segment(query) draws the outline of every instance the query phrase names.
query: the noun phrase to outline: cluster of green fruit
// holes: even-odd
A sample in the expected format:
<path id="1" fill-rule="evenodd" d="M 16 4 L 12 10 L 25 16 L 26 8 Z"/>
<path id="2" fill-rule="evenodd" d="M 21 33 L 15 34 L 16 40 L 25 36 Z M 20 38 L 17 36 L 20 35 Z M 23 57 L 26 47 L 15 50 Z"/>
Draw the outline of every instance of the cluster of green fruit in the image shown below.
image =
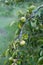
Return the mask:
<path id="1" fill-rule="evenodd" d="M 41 13 L 39 17 L 38 13 L 37 16 L 36 14 L 34 18 L 30 18 L 30 16 L 35 7 L 33 4 L 32 6 L 30 6 L 26 13 L 27 14 L 23 14 L 20 10 L 19 14 L 20 16 L 19 15 L 18 29 L 19 29 L 17 35 L 19 35 L 21 30 L 22 30 L 23 34 L 22 32 L 22 38 L 21 36 L 19 40 L 19 38 L 13 42 L 12 43 L 9 47 L 9 50 L 5 51 L 8 52 L 8 56 L 10 56 L 10 58 L 9 58 L 7 63 L 10 63 L 7 65 L 43 65 L 43 26 L 42 22 L 43 20 L 42 16 L 43 16 Z M 6 55 L 7 55 L 7 54 L 6 53 Z"/>

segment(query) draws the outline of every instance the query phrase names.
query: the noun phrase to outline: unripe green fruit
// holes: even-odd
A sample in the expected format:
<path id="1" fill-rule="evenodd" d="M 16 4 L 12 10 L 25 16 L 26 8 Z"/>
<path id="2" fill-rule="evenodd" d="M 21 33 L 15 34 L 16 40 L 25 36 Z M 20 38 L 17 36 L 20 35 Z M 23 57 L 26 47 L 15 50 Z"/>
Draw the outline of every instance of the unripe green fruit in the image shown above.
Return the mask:
<path id="1" fill-rule="evenodd" d="M 33 6 L 32 4 L 29 8 L 29 13 L 32 13 L 32 10 L 36 9 L 35 8 L 34 4 Z"/>
<path id="2" fill-rule="evenodd" d="M 21 22 L 25 22 L 26 20 L 26 18 L 25 17 L 21 17 L 20 21 L 21 19 Z"/>
<path id="3" fill-rule="evenodd" d="M 10 56 L 9 61 L 13 61 L 13 58 L 11 57 Z"/>
<path id="4" fill-rule="evenodd" d="M 24 46 L 25 45 L 25 41 L 23 40 L 21 40 L 20 43 L 21 46 Z"/>
<path id="5" fill-rule="evenodd" d="M 32 5 L 28 8 L 32 10 L 36 8 L 34 7 L 36 6 Z"/>

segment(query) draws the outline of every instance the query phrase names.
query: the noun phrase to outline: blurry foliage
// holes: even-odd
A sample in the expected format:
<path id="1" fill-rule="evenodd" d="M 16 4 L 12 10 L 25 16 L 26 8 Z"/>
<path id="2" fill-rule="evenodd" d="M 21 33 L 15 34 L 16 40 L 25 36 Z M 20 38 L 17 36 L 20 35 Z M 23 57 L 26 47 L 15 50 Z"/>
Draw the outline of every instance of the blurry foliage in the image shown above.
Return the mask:
<path id="1" fill-rule="evenodd" d="M 0 2 L 2 2 L 6 4 L 6 5 L 10 5 L 8 4 L 13 5 L 14 3 L 25 2 L 43 2 L 43 0 L 0 0 Z"/>
<path id="2" fill-rule="evenodd" d="M 27 12 L 24 14 L 20 12 L 18 16 L 18 20 L 19 18 L 18 22 L 15 22 L 14 24 L 14 22 L 10 24 L 8 28 L 12 29 L 10 28 L 12 28 L 14 33 L 15 32 L 16 32 L 14 36 L 12 36 L 16 38 L 14 40 L 12 39 L 11 43 L 13 44 L 10 44 L 8 49 L 6 50 L 5 55 L 5 56 L 10 58 L 7 60 L 6 61 L 4 64 L 5 65 L 43 65 L 43 9 L 39 11 L 39 13 L 35 13 L 35 16 L 33 17 L 31 17 L 32 12 L 33 14 L 34 8 L 33 6 L 35 5 L 33 5 L 28 8 L 30 9 L 27 9 Z M 30 14 L 30 10 L 31 10 L 31 12 Z M 15 28 L 17 29 L 15 30 L 14 31 Z M 40 15 L 38 14 L 40 13 Z M 20 15 L 21 13 L 21 17 Z M 15 27 L 17 26 L 17 28 Z M 31 8 L 33 9 L 31 9 L 30 8 Z M 37 8 L 36 7 L 36 9 L 37 9 Z M 16 24 L 15 25 L 15 23 L 16 23 Z"/>
<path id="3" fill-rule="evenodd" d="M 16 5 L 20 4 L 18 5 L 20 6 L 23 2 L 23 4 L 26 3 L 30 3 L 27 5 L 30 5 L 36 3 L 37 6 L 38 4 L 37 3 L 41 4 L 42 2 L 43 4 L 43 0 L 42 1 L 40 0 L 0 0 L 0 15 L 9 16 L 11 16 L 15 13 L 12 12 L 16 9 L 14 9 Z M 24 6 L 23 5 L 23 7 L 24 7 Z"/>

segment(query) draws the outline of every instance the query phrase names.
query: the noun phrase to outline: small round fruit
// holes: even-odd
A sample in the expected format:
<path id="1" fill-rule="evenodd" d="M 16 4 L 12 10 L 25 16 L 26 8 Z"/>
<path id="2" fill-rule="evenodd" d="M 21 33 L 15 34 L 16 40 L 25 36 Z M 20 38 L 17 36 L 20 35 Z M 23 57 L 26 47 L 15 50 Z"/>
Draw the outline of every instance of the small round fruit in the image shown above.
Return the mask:
<path id="1" fill-rule="evenodd" d="M 25 22 L 26 20 L 26 18 L 25 17 L 21 17 L 20 21 L 21 19 L 21 22 Z"/>
<path id="2" fill-rule="evenodd" d="M 32 13 L 32 10 L 36 9 L 35 8 L 34 4 L 33 6 L 32 4 L 29 8 L 29 13 Z"/>
<path id="3" fill-rule="evenodd" d="M 9 61 L 13 61 L 13 58 L 11 57 L 10 56 Z"/>
<path id="4" fill-rule="evenodd" d="M 24 46 L 25 45 L 25 41 L 23 40 L 21 40 L 20 43 L 21 46 Z"/>
<path id="5" fill-rule="evenodd" d="M 34 7 L 36 6 L 32 5 L 28 8 L 32 10 L 36 8 Z"/>

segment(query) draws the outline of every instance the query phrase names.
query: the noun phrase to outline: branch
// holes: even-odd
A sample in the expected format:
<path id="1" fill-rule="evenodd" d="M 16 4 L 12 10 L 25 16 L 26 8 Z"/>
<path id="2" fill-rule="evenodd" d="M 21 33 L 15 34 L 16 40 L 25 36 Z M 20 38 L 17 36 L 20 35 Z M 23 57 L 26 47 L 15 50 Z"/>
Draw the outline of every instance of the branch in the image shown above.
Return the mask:
<path id="1" fill-rule="evenodd" d="M 37 13 L 42 7 L 43 9 L 43 5 L 40 6 L 36 8 L 38 9 L 34 10 L 34 13 Z"/>
<path id="2" fill-rule="evenodd" d="M 36 7 L 38 8 L 34 10 L 30 16 L 29 19 L 34 17 L 37 12 L 42 8 L 43 8 L 43 5 L 42 5 L 38 7 Z M 23 28 L 28 21 L 28 19 L 24 24 L 20 32 L 20 35 L 15 39 L 20 39 L 22 35 L 23 29 Z"/>
<path id="3" fill-rule="evenodd" d="M 33 18 L 38 11 L 42 8 L 43 8 L 43 5 L 38 6 L 40 7 L 36 7 L 38 8 L 34 10 L 30 16 L 30 18 Z"/>

